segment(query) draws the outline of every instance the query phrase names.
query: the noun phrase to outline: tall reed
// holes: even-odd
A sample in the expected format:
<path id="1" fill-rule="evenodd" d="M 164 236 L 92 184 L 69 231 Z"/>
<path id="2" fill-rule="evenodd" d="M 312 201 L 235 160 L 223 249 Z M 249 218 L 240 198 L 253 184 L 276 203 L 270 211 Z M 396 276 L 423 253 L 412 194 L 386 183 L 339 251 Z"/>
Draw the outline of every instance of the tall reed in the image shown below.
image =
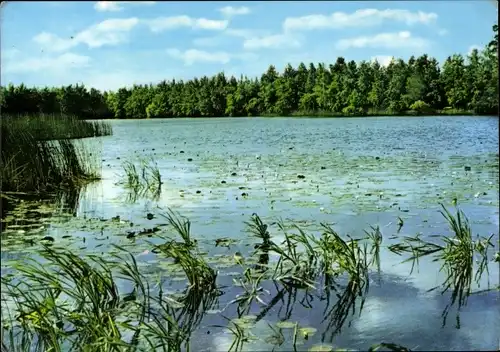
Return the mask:
<path id="1" fill-rule="evenodd" d="M 84 142 L 73 141 L 72 138 L 80 138 L 111 134 L 111 127 L 106 124 L 94 121 L 90 122 L 78 120 L 74 118 L 59 118 L 40 115 L 25 117 L 2 116 L 1 125 L 1 143 L 2 147 L 0 162 L 1 192 L 14 192 L 41 193 L 76 187 L 83 183 L 96 179 L 100 176 L 100 162 L 98 152 Z"/>

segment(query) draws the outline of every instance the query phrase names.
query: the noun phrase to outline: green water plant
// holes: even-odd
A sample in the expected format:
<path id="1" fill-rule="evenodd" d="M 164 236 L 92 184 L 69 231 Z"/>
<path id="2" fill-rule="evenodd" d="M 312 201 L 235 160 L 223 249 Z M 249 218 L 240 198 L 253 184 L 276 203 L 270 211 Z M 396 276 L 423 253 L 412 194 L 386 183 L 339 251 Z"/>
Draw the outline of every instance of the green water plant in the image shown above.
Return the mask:
<path id="1" fill-rule="evenodd" d="M 176 340 L 174 336 L 180 331 L 175 321 L 167 314 L 162 314 L 161 306 L 154 306 L 147 280 L 140 274 L 133 255 L 128 254 L 128 259 L 122 256 L 115 261 L 105 260 L 97 256 L 90 255 L 83 258 L 66 250 L 45 245 L 39 254 L 47 262 L 42 266 L 32 258 L 16 267 L 17 275 L 2 276 L 2 290 L 5 294 L 6 299 L 2 301 L 2 319 L 7 315 L 11 318 L 2 322 L 4 331 L 9 337 L 2 341 L 10 343 L 7 349 L 15 351 L 17 346 L 23 346 L 30 350 L 45 351 L 79 350 L 83 346 L 93 351 L 113 351 L 132 350 L 148 344 L 158 346 L 152 341 L 159 338 L 168 351 L 176 350 Z M 132 284 L 132 291 L 125 293 L 116 285 L 120 278 Z M 167 335 L 160 327 L 165 331 L 165 322 L 171 325 Z"/>
<path id="2" fill-rule="evenodd" d="M 138 164 L 128 161 L 122 163 L 123 172 L 124 172 L 119 183 L 129 191 L 127 194 L 127 201 L 133 203 L 140 197 L 148 197 L 154 200 L 158 200 L 161 194 L 162 185 L 163 183 L 160 171 L 156 161 L 151 157 L 147 158 L 140 158 Z"/>
<path id="3" fill-rule="evenodd" d="M 270 292 L 264 289 L 260 285 L 264 278 L 265 273 L 260 273 L 250 268 L 246 268 L 241 279 L 236 280 L 237 284 L 243 289 L 243 293 L 237 295 L 236 298 L 229 302 L 229 304 L 238 303 L 238 315 L 248 314 L 252 304 L 255 301 L 265 306 L 267 304 L 261 297 L 263 293 L 271 294 Z"/>
<path id="4" fill-rule="evenodd" d="M 485 270 L 488 274 L 488 249 L 495 246 L 490 242 L 493 236 L 487 237 L 479 237 L 474 241 L 469 221 L 463 212 L 457 208 L 455 216 L 441 203 L 441 213 L 448 223 L 453 235 L 449 237 L 444 235 L 440 236 L 441 243 L 430 242 L 422 239 L 418 235 L 414 237 L 405 237 L 403 242 L 390 246 L 389 250 L 397 254 L 410 253 L 410 257 L 404 262 L 412 262 L 412 271 L 417 264 L 420 258 L 431 255 L 435 256 L 432 260 L 442 262 L 441 271 L 445 272 L 446 278 L 442 284 L 429 290 L 431 291 L 441 288 L 441 294 L 451 291 L 451 301 L 445 308 L 443 312 L 443 326 L 451 308 L 456 304 L 458 309 L 457 318 L 457 325 L 459 321 L 459 312 L 461 307 L 467 304 L 467 300 L 472 292 L 472 282 L 475 281 L 478 286 Z M 478 264 L 474 274 L 474 267 L 475 257 Z"/>

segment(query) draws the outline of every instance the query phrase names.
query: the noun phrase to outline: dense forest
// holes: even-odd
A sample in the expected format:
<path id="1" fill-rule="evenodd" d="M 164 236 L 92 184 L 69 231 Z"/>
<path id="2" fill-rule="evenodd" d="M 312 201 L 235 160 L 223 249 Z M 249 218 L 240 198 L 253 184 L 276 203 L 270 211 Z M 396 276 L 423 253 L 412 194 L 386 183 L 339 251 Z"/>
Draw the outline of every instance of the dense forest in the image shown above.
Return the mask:
<path id="1" fill-rule="evenodd" d="M 101 92 L 93 88 L 89 90 L 79 84 L 58 88 L 28 88 L 23 85 L 1 87 L 1 105 L 2 113 L 11 115 L 40 113 L 73 115 L 82 118 L 140 118 L 248 116 L 279 115 L 332 115 L 355 116 L 385 114 L 420 113 L 425 114 L 453 112 L 468 112 L 476 114 L 498 114 L 498 25 L 493 26 L 494 38 L 482 51 L 474 50 L 466 57 L 459 55 L 449 56 L 441 67 L 437 60 L 427 55 L 412 57 L 407 61 L 395 59 L 385 68 L 377 62 L 355 62 L 339 57 L 334 64 L 300 64 L 296 69 L 288 64 L 281 75 L 273 65 L 258 79 L 227 77 L 222 73 L 209 77 L 196 78 L 186 81 L 164 81 L 156 85 L 136 85 L 131 88 L 121 88 L 114 92 Z"/>

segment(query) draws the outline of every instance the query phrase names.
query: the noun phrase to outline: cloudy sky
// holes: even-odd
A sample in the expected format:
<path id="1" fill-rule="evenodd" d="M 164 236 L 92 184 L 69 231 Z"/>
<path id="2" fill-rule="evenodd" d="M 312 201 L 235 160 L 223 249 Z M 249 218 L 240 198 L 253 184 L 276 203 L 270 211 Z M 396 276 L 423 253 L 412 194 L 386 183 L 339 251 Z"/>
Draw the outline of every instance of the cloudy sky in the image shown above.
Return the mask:
<path id="1" fill-rule="evenodd" d="M 492 0 L 474 0 L 470 1 L 420 1 L 354 2 L 334 1 L 314 2 L 310 1 L 290 2 L 196 2 L 114 1 L 86 2 L 6 2 L 1 11 L 1 85 L 24 83 L 29 86 L 47 86 L 81 83 L 101 89 L 113 89 L 138 83 L 155 83 L 164 79 L 185 79 L 224 71 L 228 75 L 260 75 L 272 63 L 281 71 L 288 62 L 295 66 L 302 62 L 318 62 L 333 63 L 339 55 L 355 61 L 377 59 L 383 64 L 392 56 L 404 58 L 427 53 L 441 61 L 453 53 L 467 54 L 471 48 L 485 46 L 492 38 L 492 26 L 497 20 L 497 8 Z"/>

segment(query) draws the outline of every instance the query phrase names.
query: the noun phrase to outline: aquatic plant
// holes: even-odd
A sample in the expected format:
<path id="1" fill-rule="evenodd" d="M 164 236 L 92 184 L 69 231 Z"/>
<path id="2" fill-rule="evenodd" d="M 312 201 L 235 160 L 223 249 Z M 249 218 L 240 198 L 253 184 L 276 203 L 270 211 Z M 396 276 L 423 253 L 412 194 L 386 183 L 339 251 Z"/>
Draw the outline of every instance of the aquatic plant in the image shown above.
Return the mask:
<path id="1" fill-rule="evenodd" d="M 371 226 L 371 232 L 365 231 L 367 237 L 371 242 L 370 254 L 372 257 L 371 262 L 370 260 L 370 265 L 374 264 L 377 268 L 377 270 L 380 274 L 380 249 L 382 244 L 383 238 L 382 234 L 380 230 L 379 226 L 375 227 Z"/>
<path id="2" fill-rule="evenodd" d="M 270 294 L 270 292 L 264 289 L 260 286 L 261 282 L 264 278 L 265 273 L 258 273 L 249 268 L 244 270 L 243 278 L 235 281 L 239 284 L 238 285 L 245 291 L 242 293 L 237 295 L 229 304 L 238 303 L 238 315 L 248 314 L 251 307 L 252 302 L 256 301 L 263 305 L 267 305 L 267 303 L 261 299 L 261 294 L 264 293 Z"/>
<path id="3" fill-rule="evenodd" d="M 228 352 L 235 351 L 235 352 L 242 351 L 244 344 L 250 340 L 256 337 L 250 333 L 248 328 L 251 324 L 248 320 L 242 319 L 234 319 L 232 320 L 224 316 L 221 316 L 226 320 L 230 322 L 228 326 L 217 325 L 213 325 L 213 327 L 224 328 L 228 330 L 233 336 L 233 341 L 228 350 Z"/>
<path id="4" fill-rule="evenodd" d="M 139 160 L 139 166 L 130 161 L 123 162 L 122 166 L 124 173 L 121 178 L 122 179 L 119 183 L 130 191 L 127 195 L 127 201 L 132 203 L 136 201 L 138 197 L 150 197 L 155 200 L 159 199 L 161 192 L 162 180 L 160 171 L 156 162 L 152 157 L 148 158 L 143 158 Z"/>
<path id="5" fill-rule="evenodd" d="M 98 150 L 92 149 L 90 145 L 72 139 L 92 136 L 100 134 L 98 125 L 79 120 L 62 118 L 53 123 L 44 124 L 45 119 L 41 117 L 25 119 L 24 118 L 2 117 L 1 132 L 1 143 L 0 174 L 2 181 L 1 192 L 25 192 L 46 193 L 64 189 L 73 188 L 100 177 L 100 161 L 98 157 Z M 63 137 L 61 130 L 68 131 Z M 105 124 L 101 126 L 109 126 Z"/>
<path id="6" fill-rule="evenodd" d="M 2 297 L 3 327 L 9 337 L 2 342 L 10 342 L 9 350 L 16 350 L 17 345 L 30 350 L 43 351 L 51 350 L 56 351 L 78 349 L 85 345 L 92 350 L 120 350 L 124 348 L 137 348 L 140 343 L 151 342 L 153 337 L 158 338 L 160 325 L 164 330 L 165 320 L 159 321 L 161 317 L 169 322 L 171 329 L 170 333 L 160 335 L 163 343 L 167 343 L 167 350 L 175 350 L 172 334 L 179 331 L 177 324 L 167 314 L 159 315 L 158 308 L 153 306 L 148 283 L 139 272 L 133 255 L 129 254 L 128 259 L 121 257 L 116 261 L 105 260 L 97 256 L 88 255 L 85 259 L 66 250 L 45 246 L 39 253 L 47 263 L 43 266 L 31 258 L 15 267 L 18 274 L 22 275 L 22 280 L 17 279 L 17 275 L 2 277 L 1 282 L 6 298 Z M 124 294 L 119 291 L 116 281 L 119 277 L 131 282 L 134 288 L 130 293 Z M 11 315 L 9 305 L 13 305 L 15 309 L 15 316 Z M 5 321 L 5 311 L 10 319 Z M 158 312 L 151 317 L 154 308 Z M 116 276 L 113 271 L 119 271 Z"/>
<path id="7" fill-rule="evenodd" d="M 388 249 L 397 254 L 411 253 L 410 257 L 403 262 L 412 262 L 412 272 L 420 258 L 430 255 L 434 255 L 434 261 L 442 262 L 441 270 L 446 272 L 446 279 L 441 285 L 434 287 L 430 291 L 436 290 L 441 286 L 443 294 L 451 290 L 451 301 L 445 308 L 443 312 L 443 325 L 445 324 L 450 308 L 458 302 L 457 324 L 459 324 L 459 312 L 461 307 L 467 304 L 467 300 L 471 293 L 473 279 L 479 286 L 483 271 L 488 272 L 488 249 L 495 246 L 490 242 L 493 235 L 487 238 L 481 236 L 474 242 L 469 221 L 463 212 L 457 208 L 455 217 L 450 213 L 443 204 L 440 204 L 442 208 L 440 212 L 447 221 L 454 236 L 450 237 L 444 235 L 440 236 L 442 244 L 430 242 L 421 239 L 418 235 L 414 237 L 405 237 L 402 243 L 391 245 Z M 474 275 L 474 259 L 477 255 L 478 266 Z"/>
<path id="8" fill-rule="evenodd" d="M 191 222 L 171 209 L 163 210 L 158 215 L 165 217 L 175 236 L 169 238 L 156 234 L 157 239 L 164 239 L 165 243 L 159 245 L 150 243 L 158 255 L 173 259 L 172 265 L 183 271 L 190 287 L 174 294 L 163 291 L 169 280 L 161 277 L 154 288 L 141 272 L 134 256 L 122 247 L 114 246 L 118 252 L 106 260 L 94 255 L 82 257 L 70 250 L 43 245 L 39 255 L 42 260 L 30 259 L 15 266 L 13 274 L 2 276 L 2 305 L 3 343 L 14 352 L 16 346 L 25 350 L 65 350 L 80 349 L 83 343 L 91 350 L 150 350 L 179 351 L 183 348 L 189 350 L 190 336 L 199 326 L 206 313 L 218 305 L 218 297 L 223 293 L 217 285 L 218 273 L 213 270 L 199 249 L 191 231 Z M 280 220 L 277 225 L 285 235 L 285 240 L 279 245 L 274 242 L 268 226 L 255 213 L 246 225 L 268 252 L 278 255 L 277 263 L 265 266 L 268 270 L 251 266 L 255 258 L 240 260 L 235 266 L 240 267 L 243 273 L 233 281 L 243 290 L 221 310 L 237 303 L 237 318 L 228 320 L 229 326 L 216 325 L 220 328 L 227 328 L 234 338 L 230 350 L 241 350 L 244 344 L 260 337 L 252 335 L 251 328 L 272 310 L 280 320 L 266 339 L 277 345 L 283 344 L 285 338 L 280 329 L 293 328 L 292 344 L 294 349 L 315 333 L 315 329 L 300 326 L 292 320 L 292 309 L 297 303 L 308 309 L 312 309 L 315 296 L 326 303 L 323 313 L 324 330 L 320 340 L 331 342 L 355 313 L 361 314 L 369 288 L 369 267 L 374 265 L 380 268 L 379 252 L 382 244 L 382 234 L 379 227 L 372 227 L 362 239 L 339 235 L 330 225 L 322 224 L 321 234 L 308 233 L 296 225 L 287 226 Z M 457 301 L 459 306 L 465 304 L 467 296 L 471 294 L 471 282 L 480 278 L 487 270 L 487 253 L 491 245 L 491 237 L 472 240 L 472 233 L 467 218 L 460 210 L 455 217 L 443 206 L 442 214 L 447 220 L 455 236 L 451 238 L 443 236 L 442 245 L 408 237 L 401 243 L 390 247 L 395 253 L 412 253 L 414 262 L 424 255 L 434 254 L 437 261 L 441 261 L 448 277 L 442 285 L 444 290 L 452 289 L 452 305 Z M 410 351 L 404 347 L 387 343 L 372 346 L 372 350 L 385 349 L 397 351 Z M 264 289 L 265 282 L 275 284 L 276 295 Z M 472 269 L 474 255 L 480 258 L 475 275 Z M 260 309 L 255 316 L 249 314 L 252 308 Z M 253 254 L 260 256 L 261 247 Z M 153 219 L 156 214 L 148 214 L 148 218 Z M 265 299 L 262 294 L 268 294 L 271 299 Z"/>
<path id="9" fill-rule="evenodd" d="M 22 130 L 30 132 L 36 140 L 41 141 L 54 140 L 87 138 L 92 137 L 109 136 L 113 134 L 112 128 L 110 124 L 104 121 L 95 121 L 83 120 L 71 115 L 51 114 L 40 114 L 10 115 L 2 114 L 2 125 L 7 127 L 10 130 L 20 131 Z"/>
<path id="10" fill-rule="evenodd" d="M 172 240 L 164 244 L 155 247 L 157 251 L 161 252 L 169 257 L 174 259 L 176 263 L 180 265 L 184 271 L 190 284 L 190 289 L 201 291 L 209 292 L 216 289 L 216 282 L 217 274 L 207 263 L 199 253 L 196 240 L 191 238 L 190 229 L 190 222 L 187 218 L 183 218 L 170 209 L 168 209 L 165 215 L 161 214 L 168 219 L 170 224 L 181 238 L 184 242 L 179 242 Z"/>

